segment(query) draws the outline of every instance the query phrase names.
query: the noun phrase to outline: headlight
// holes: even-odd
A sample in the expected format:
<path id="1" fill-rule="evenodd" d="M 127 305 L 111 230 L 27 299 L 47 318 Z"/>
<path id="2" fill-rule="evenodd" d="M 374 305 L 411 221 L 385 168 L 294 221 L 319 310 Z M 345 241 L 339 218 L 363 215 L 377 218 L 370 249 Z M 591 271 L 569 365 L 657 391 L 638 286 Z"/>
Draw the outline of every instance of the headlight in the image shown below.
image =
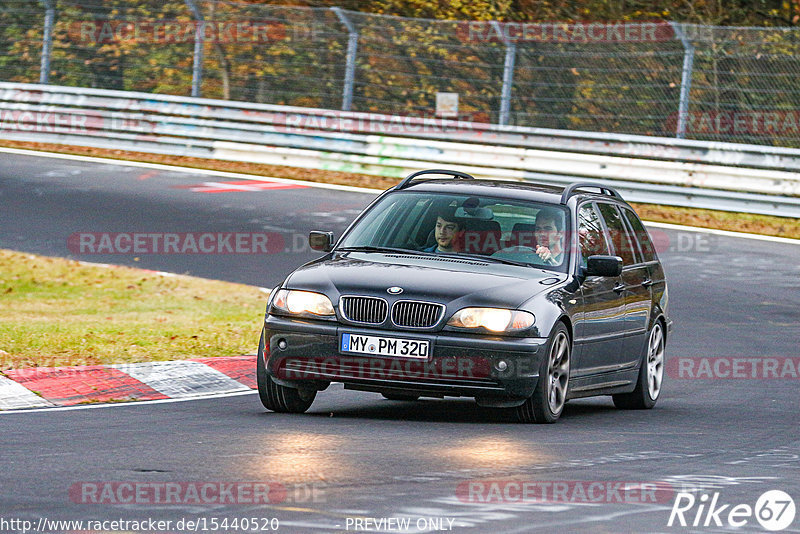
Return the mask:
<path id="1" fill-rule="evenodd" d="M 277 292 L 272 305 L 279 310 L 292 314 L 299 315 L 310 315 L 324 317 L 331 317 L 335 315 L 332 303 L 328 297 L 322 294 L 308 291 L 290 290 L 282 289 Z"/>
<path id="2" fill-rule="evenodd" d="M 523 330 L 533 325 L 535 321 L 535 316 L 529 312 L 514 310 L 495 308 L 484 308 L 473 307 L 469 308 L 463 308 L 453 315 L 447 324 L 450 326 L 465 328 L 479 328 L 481 327 L 494 332 L 507 332 Z"/>

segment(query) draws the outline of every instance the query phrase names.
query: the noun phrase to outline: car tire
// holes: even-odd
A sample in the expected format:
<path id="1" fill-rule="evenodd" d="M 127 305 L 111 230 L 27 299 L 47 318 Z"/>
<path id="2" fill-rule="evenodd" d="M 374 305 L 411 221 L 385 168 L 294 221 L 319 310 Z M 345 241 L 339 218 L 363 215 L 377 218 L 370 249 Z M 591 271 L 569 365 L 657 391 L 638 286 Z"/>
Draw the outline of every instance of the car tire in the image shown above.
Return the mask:
<path id="1" fill-rule="evenodd" d="M 421 397 L 417 395 L 410 395 L 394 393 L 382 393 L 383 397 L 389 400 L 396 401 L 415 401 Z"/>
<path id="2" fill-rule="evenodd" d="M 614 405 L 619 409 L 650 409 L 655 406 L 662 388 L 665 363 L 664 353 L 665 349 L 664 330 L 661 322 L 657 320 L 648 337 L 648 343 L 641 363 L 636 386 L 633 392 L 629 393 L 612 395 Z"/>
<path id="3" fill-rule="evenodd" d="M 316 392 L 309 396 L 301 397 L 299 390 L 277 384 L 267 373 L 264 358 L 265 354 L 265 333 L 262 329 L 257 356 L 257 371 L 256 375 L 259 395 L 262 405 L 268 410 L 280 413 L 303 413 L 308 410 L 315 398 Z"/>
<path id="4" fill-rule="evenodd" d="M 569 333 L 565 325 L 559 321 L 553 330 L 545 352 L 546 357 L 542 358 L 539 369 L 539 380 L 532 396 L 516 409 L 517 421 L 524 423 L 555 423 L 563 411 L 569 384 L 571 349 Z"/>

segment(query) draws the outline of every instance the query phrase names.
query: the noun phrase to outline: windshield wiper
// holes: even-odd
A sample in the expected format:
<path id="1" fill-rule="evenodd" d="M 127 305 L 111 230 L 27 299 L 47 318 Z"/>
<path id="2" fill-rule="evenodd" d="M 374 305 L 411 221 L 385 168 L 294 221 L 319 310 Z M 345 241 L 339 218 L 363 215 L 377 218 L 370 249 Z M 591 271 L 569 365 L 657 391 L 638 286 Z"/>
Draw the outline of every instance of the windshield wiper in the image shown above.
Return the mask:
<path id="1" fill-rule="evenodd" d="M 366 245 L 362 246 L 339 247 L 335 250 L 338 252 L 372 252 L 381 253 L 385 252 L 405 254 L 416 254 L 420 252 L 415 250 L 391 247 L 377 246 Z"/>

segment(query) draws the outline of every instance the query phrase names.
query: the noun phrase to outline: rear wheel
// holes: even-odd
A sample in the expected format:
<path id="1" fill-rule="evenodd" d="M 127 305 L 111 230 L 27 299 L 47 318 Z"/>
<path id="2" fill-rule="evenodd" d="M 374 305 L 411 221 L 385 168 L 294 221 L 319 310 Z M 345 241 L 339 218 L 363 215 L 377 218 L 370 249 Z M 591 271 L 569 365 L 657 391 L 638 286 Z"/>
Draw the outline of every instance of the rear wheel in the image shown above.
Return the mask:
<path id="1" fill-rule="evenodd" d="M 650 333 L 648 343 L 639 372 L 636 388 L 630 393 L 612 395 L 615 406 L 620 409 L 650 409 L 654 407 L 660 394 L 663 382 L 663 378 L 665 358 L 665 344 L 662 324 L 657 321 Z"/>
<path id="2" fill-rule="evenodd" d="M 395 393 L 382 393 L 383 397 L 389 400 L 396 401 L 415 401 L 421 398 L 417 395 L 403 394 Z"/>
<path id="3" fill-rule="evenodd" d="M 518 421 L 525 423 L 555 423 L 561 415 L 565 403 L 569 380 L 571 350 L 567 328 L 564 324 L 559 322 L 555 328 L 547 347 L 546 356 L 541 361 L 539 371 L 539 380 L 533 395 L 520 406 L 515 409 Z"/>
<path id="4" fill-rule="evenodd" d="M 262 329 L 257 356 L 257 383 L 260 400 L 265 408 L 272 411 L 282 413 L 303 413 L 310 407 L 314 400 L 316 392 L 301 396 L 298 389 L 288 387 L 275 383 L 267 373 L 264 358 L 265 354 L 265 333 Z"/>

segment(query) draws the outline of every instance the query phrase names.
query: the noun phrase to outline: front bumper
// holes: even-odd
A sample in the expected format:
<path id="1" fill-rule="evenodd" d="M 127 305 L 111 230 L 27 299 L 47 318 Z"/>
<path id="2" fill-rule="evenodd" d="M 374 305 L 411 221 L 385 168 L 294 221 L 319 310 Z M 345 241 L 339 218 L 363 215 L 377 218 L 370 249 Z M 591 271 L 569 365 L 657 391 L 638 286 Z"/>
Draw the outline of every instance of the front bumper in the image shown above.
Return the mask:
<path id="1" fill-rule="evenodd" d="M 280 383 L 289 387 L 324 389 L 331 382 L 340 382 L 353 389 L 414 394 L 424 396 L 465 396 L 483 398 L 525 399 L 532 395 L 537 383 L 540 359 L 545 352 L 546 338 L 524 338 L 494 337 L 446 332 L 425 333 L 352 327 L 333 322 L 312 321 L 268 315 L 265 321 L 265 353 L 258 356 L 265 358 L 267 373 Z M 340 338 L 344 332 L 397 338 L 429 340 L 431 344 L 430 356 L 424 361 L 399 358 L 340 353 Z M 502 360 L 507 368 L 501 372 L 497 366 Z"/>

